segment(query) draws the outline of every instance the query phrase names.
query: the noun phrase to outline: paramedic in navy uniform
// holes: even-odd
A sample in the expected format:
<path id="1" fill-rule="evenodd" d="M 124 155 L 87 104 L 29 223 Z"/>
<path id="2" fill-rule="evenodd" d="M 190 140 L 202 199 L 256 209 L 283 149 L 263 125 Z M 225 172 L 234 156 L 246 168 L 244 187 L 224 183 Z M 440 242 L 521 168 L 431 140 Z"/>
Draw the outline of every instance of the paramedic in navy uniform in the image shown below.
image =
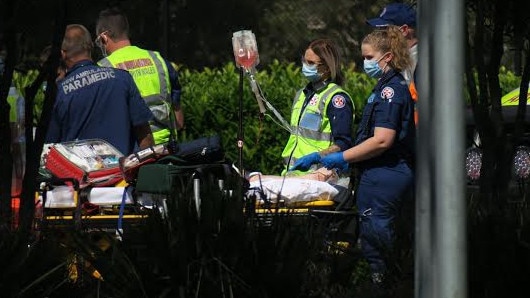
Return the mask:
<path id="1" fill-rule="evenodd" d="M 384 280 L 388 277 L 395 239 L 394 221 L 404 200 L 412 199 L 414 191 L 414 172 L 413 165 L 415 150 L 414 104 L 406 82 L 400 72 L 409 66 L 410 58 L 405 39 L 397 26 L 390 26 L 383 30 L 375 30 L 363 39 L 361 49 L 364 60 L 364 71 L 372 77 L 378 78 L 378 82 L 369 97 L 356 135 L 355 146 L 343 152 L 333 153 L 322 158 L 321 163 L 328 168 L 337 168 L 349 163 L 355 163 L 359 171 L 360 179 L 356 196 L 358 209 L 360 216 L 360 238 L 362 251 L 371 268 L 372 281 L 379 289 L 385 286 Z"/>
<path id="2" fill-rule="evenodd" d="M 409 66 L 410 58 L 404 37 L 396 26 L 390 26 L 386 29 L 373 31 L 364 38 L 361 46 L 365 72 L 372 77 L 379 79 L 363 111 L 363 115 L 357 133 L 354 147 L 342 152 L 336 152 L 322 158 L 321 163 L 328 168 L 337 168 L 346 167 L 348 163 L 355 163 L 359 171 L 360 179 L 356 195 L 358 209 L 360 216 L 360 238 L 363 255 L 370 265 L 372 281 L 376 288 L 387 295 L 384 282 L 391 272 L 390 262 L 395 239 L 394 221 L 404 200 L 412 199 L 414 190 L 414 171 L 413 167 L 415 142 L 414 105 L 406 81 L 400 72 Z"/>
<path id="3" fill-rule="evenodd" d="M 124 155 L 128 155 L 137 150 L 146 148 L 154 144 L 152 133 L 148 123 L 154 116 L 141 96 L 130 74 L 123 70 L 98 66 L 91 60 L 91 53 L 93 46 L 90 34 L 84 26 L 77 24 L 72 24 L 67 26 L 62 44 L 61 54 L 67 68 L 66 76 L 58 82 L 58 91 L 46 137 L 46 143 L 54 143 L 96 138 L 105 140 L 114 146 Z"/>

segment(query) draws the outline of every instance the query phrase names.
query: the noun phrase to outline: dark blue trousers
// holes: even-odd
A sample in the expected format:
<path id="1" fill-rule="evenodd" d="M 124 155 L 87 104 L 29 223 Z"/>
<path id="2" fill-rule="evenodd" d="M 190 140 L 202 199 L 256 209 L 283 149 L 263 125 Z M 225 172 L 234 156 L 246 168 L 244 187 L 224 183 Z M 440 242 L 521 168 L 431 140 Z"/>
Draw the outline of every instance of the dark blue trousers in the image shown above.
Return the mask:
<path id="1" fill-rule="evenodd" d="M 405 200 L 412 199 L 414 191 L 414 174 L 410 167 L 404 162 L 400 162 L 387 166 L 382 166 L 367 168 L 361 171 L 359 184 L 357 190 L 357 205 L 360 216 L 360 241 L 363 254 L 370 266 L 372 273 L 380 273 L 385 274 L 388 268 L 388 261 L 393 253 L 393 247 L 395 239 L 395 221 Z"/>

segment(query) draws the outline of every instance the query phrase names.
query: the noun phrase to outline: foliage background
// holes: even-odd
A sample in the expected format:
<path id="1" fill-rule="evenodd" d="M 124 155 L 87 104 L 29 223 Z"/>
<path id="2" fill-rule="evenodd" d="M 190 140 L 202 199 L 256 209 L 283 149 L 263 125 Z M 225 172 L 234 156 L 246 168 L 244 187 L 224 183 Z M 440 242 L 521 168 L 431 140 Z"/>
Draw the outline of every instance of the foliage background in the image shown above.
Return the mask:
<path id="1" fill-rule="evenodd" d="M 179 65 L 185 91 L 184 99 L 188 117 L 188 130 L 180 137 L 188 139 L 211 133 L 220 133 L 229 157 L 235 160 L 236 153 L 237 109 L 239 97 L 238 86 L 238 71 L 228 62 L 233 60 L 230 41 L 232 32 L 244 29 L 253 30 L 257 36 L 261 62 L 258 66 L 258 78 L 267 98 L 286 116 L 294 91 L 303 85 L 297 66 L 303 47 L 314 37 L 326 36 L 334 38 L 341 46 L 349 79 L 345 87 L 355 96 L 363 99 L 370 85 L 358 72 L 359 58 L 359 41 L 370 29 L 364 23 L 365 19 L 376 15 L 387 1 L 357 1 L 337 0 L 324 2 L 312 0 L 243 1 L 239 0 L 217 1 L 212 0 L 192 1 L 183 0 L 171 1 L 46 1 L 30 0 L 26 1 L 0 0 L 0 32 L 14 32 L 14 39 L 1 35 L 0 45 L 6 41 L 11 57 L 17 64 L 17 71 L 23 75 L 36 68 L 38 53 L 53 40 L 54 30 L 58 32 L 61 22 L 85 24 L 93 33 L 95 20 L 98 11 L 108 6 L 118 5 L 125 9 L 131 20 L 133 42 L 142 47 L 160 50 L 164 55 Z M 516 86 L 523 69 L 524 55 L 528 55 L 529 26 L 528 17 L 523 8 L 528 4 L 522 0 L 466 0 L 466 22 L 468 35 L 466 40 L 468 99 L 479 111 L 478 123 L 484 136 L 484 163 L 479 192 L 469 197 L 469 288 L 473 297 L 501 297 L 509 291 L 517 293 L 511 297 L 526 297 L 528 290 L 528 251 L 530 234 L 528 226 L 527 181 L 518 181 L 514 194 L 507 191 L 509 183 L 514 145 L 519 143 L 518 135 L 508 137 L 499 108 L 500 96 Z M 274 124 L 270 118 L 259 121 L 255 101 L 245 80 L 243 96 L 245 132 L 244 166 L 248 169 L 261 169 L 265 172 L 277 172 L 278 158 L 285 133 Z M 19 242 L 6 238 L 1 244 L 10 250 L 2 255 L 6 261 L 22 260 L 11 256 L 25 254 L 28 241 L 25 234 Z M 1 153 L 6 159 L 0 161 L 5 174 L 3 181 L 9 181 L 10 171 L 5 135 L 0 135 Z M 34 193 L 29 187 L 35 185 L 30 181 L 25 196 L 31 208 Z M 9 197 L 2 188 L 0 197 Z M 526 58 L 527 80 L 530 67 Z M 4 199 L 2 206 L 10 203 Z M 1 219 L 9 221 L 7 216 Z"/>
<path id="2" fill-rule="evenodd" d="M 272 111 L 268 110 L 263 118 L 259 115 L 258 106 L 246 77 L 244 79 L 243 94 L 239 94 L 239 82 L 240 74 L 232 62 L 221 68 L 206 68 L 202 71 L 194 71 L 187 69 L 181 70 L 181 76 L 185 97 L 192 100 L 185 102 L 186 123 L 187 127 L 182 139 L 194 138 L 207 134 L 217 134 L 221 135 L 229 159 L 236 160 L 238 155 L 237 142 L 239 119 L 239 101 L 243 99 L 243 109 L 242 114 L 244 148 L 243 163 L 245 169 L 274 174 L 280 174 L 282 167 L 281 152 L 288 137 L 288 132 L 281 127 Z M 256 79 L 264 93 L 266 99 L 288 122 L 290 118 L 290 111 L 293 98 L 297 89 L 302 87 L 307 83 L 300 72 L 300 68 L 293 63 L 281 63 L 276 60 L 270 65 L 257 73 Z M 362 74 L 357 73 L 350 69 L 345 69 L 347 80 L 345 86 L 352 96 L 356 109 L 357 118 L 359 119 L 364 99 L 369 95 L 373 81 Z"/>
<path id="3" fill-rule="evenodd" d="M 231 61 L 222 67 L 204 68 L 199 70 L 181 66 L 179 70 L 181 83 L 183 88 L 183 106 L 186 117 L 186 130 L 179 134 L 179 142 L 215 134 L 220 135 L 228 159 L 234 162 L 238 161 L 239 100 L 243 105 L 242 117 L 244 146 L 243 149 L 243 168 L 252 171 L 259 171 L 270 174 L 279 174 L 282 169 L 281 152 L 288 137 L 288 132 L 283 129 L 272 111 L 268 109 L 264 118 L 260 118 L 258 106 L 246 75 L 243 80 L 243 93 L 240 93 L 240 71 Z M 269 103 L 281 114 L 286 121 L 290 121 L 290 112 L 292 101 L 297 89 L 303 87 L 307 82 L 301 73 L 298 63 L 274 61 L 256 73 L 256 79 Z M 365 101 L 375 84 L 375 80 L 356 70 L 353 64 L 343 66 L 345 77 L 344 87 L 352 97 L 355 107 L 356 120 L 360 120 Z M 520 78 L 502 66 L 499 76 L 501 87 L 504 94 L 519 86 Z M 32 83 L 38 74 L 38 70 L 30 70 L 26 74 L 17 72 L 14 77 L 15 84 L 20 90 Z M 44 91 L 40 89 L 35 98 L 35 125 L 39 118 L 44 98 Z"/>

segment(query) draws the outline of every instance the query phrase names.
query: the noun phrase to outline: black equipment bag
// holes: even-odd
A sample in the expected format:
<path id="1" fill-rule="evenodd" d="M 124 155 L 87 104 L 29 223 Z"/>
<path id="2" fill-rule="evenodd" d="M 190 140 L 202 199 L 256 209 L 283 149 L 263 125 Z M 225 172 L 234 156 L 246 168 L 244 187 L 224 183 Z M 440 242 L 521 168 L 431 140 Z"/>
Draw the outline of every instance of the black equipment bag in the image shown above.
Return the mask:
<path id="1" fill-rule="evenodd" d="M 232 171 L 231 166 L 225 162 L 225 157 L 219 136 L 215 135 L 200 138 L 190 141 L 177 144 L 176 152 L 170 155 L 161 158 L 154 163 L 142 165 L 139 169 L 136 184 L 136 190 L 140 192 L 171 195 L 174 192 L 179 180 L 196 172 L 206 171 L 216 173 L 216 177 L 229 176 Z"/>
<path id="2" fill-rule="evenodd" d="M 176 151 L 173 155 L 183 160 L 180 164 L 188 164 L 190 165 L 207 164 L 223 162 L 225 158 L 224 150 L 219 135 L 214 135 L 212 136 L 207 136 L 185 142 L 180 143 L 176 145 Z"/>

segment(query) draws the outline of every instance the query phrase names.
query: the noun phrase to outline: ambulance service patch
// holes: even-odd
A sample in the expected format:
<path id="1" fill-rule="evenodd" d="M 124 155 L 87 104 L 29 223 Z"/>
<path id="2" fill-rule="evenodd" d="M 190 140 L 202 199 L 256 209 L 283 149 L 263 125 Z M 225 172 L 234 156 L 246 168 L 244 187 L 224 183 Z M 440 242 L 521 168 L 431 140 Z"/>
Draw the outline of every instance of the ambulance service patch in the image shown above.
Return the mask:
<path id="1" fill-rule="evenodd" d="M 337 95 L 332 98 L 332 103 L 335 108 L 343 108 L 345 106 L 346 102 L 345 98 L 341 95 Z"/>
<path id="2" fill-rule="evenodd" d="M 393 88 L 389 87 L 385 87 L 381 92 L 381 98 L 388 100 L 390 102 L 394 95 L 394 91 Z"/>
<path id="3" fill-rule="evenodd" d="M 308 104 L 311 106 L 315 106 L 318 99 L 318 98 L 315 94 L 310 100 Z"/>

